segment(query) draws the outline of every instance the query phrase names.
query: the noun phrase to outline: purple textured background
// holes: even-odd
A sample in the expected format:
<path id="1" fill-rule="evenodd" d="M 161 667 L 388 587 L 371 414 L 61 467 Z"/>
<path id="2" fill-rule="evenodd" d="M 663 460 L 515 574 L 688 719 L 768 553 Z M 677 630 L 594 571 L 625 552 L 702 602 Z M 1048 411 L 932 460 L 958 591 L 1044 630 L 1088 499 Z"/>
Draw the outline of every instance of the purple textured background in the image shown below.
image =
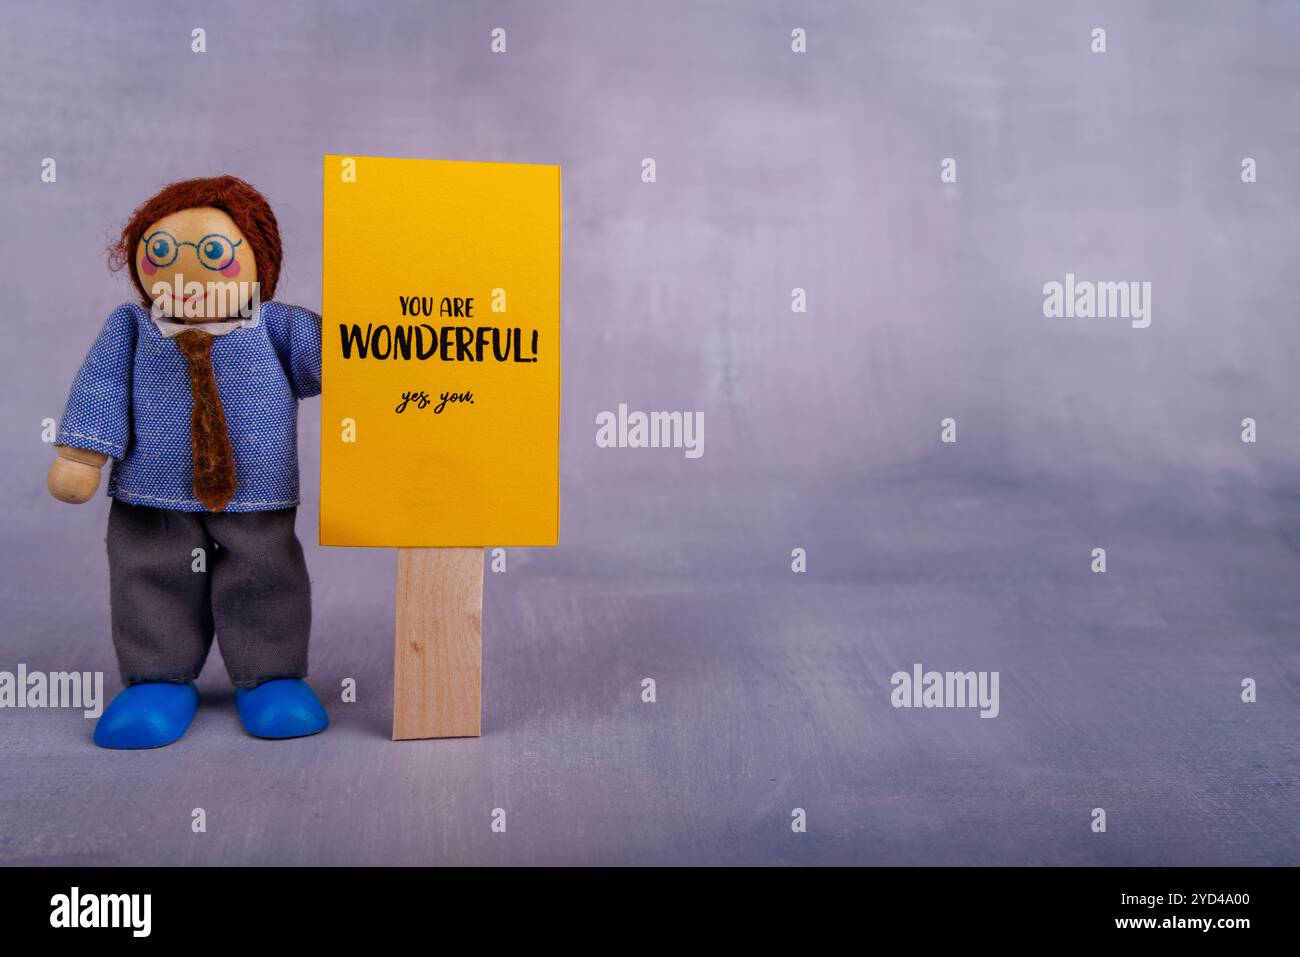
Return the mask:
<path id="1" fill-rule="evenodd" d="M 117 690 L 108 632 L 103 499 L 75 509 L 47 496 L 41 420 L 58 416 L 81 356 L 128 284 L 105 270 L 102 249 L 134 205 L 170 179 L 232 171 L 260 186 L 275 204 L 288 250 L 279 299 L 319 307 L 321 155 L 326 152 L 563 164 L 564 175 L 564 360 L 561 547 L 510 551 L 508 573 L 486 575 L 483 739 L 390 744 L 393 552 L 316 548 L 318 403 L 302 408 L 303 534 L 316 588 L 312 675 L 335 724 L 317 739 L 269 744 L 242 735 L 218 655 L 203 675 L 204 709 L 180 744 L 145 754 L 99 752 L 79 711 L 0 711 L 0 863 L 516 863 L 1253 864 L 1297 862 L 1300 588 L 1300 326 L 1295 315 L 1300 224 L 1300 9 L 1279 3 L 962 4 L 234 3 L 186 11 L 173 4 L 6 4 L 0 40 L 0 282 L 3 286 L 0 669 L 104 670 Z M 928 668 L 1001 672 L 1001 715 L 891 709 L 888 676 L 919 661 Z M 1154 283 L 1152 325 L 1043 319 L 1041 286 L 1065 275 Z M 706 454 L 596 448 L 595 415 L 618 404 L 704 413 Z M 942 417 L 958 418 L 959 444 L 938 444 Z M 489 53 L 489 30 L 508 29 L 509 53 Z M 958 160 L 960 183 L 939 183 L 940 159 Z M 1108 548 L 1108 574 L 1089 573 L 1089 551 Z M 1108 29 L 1109 53 L 1089 52 L 1091 27 Z M 1259 183 L 1240 183 L 1241 157 L 1259 161 Z M 1259 444 L 1239 442 L 1244 416 L 1259 420 Z M 808 54 L 789 52 L 792 27 L 808 29 Z M 1258 704 L 1238 700 L 1244 676 L 1259 680 Z M 1089 832 L 1091 808 L 1108 810 L 1108 834 Z M 808 549 L 808 574 L 789 572 L 793 547 Z M 346 677 L 358 680 L 359 703 L 337 703 Z M 808 289 L 809 312 L 789 312 L 794 286 Z M 658 160 L 658 183 L 640 183 L 642 157 Z M 790 833 L 793 807 L 808 810 L 808 834 Z M 207 29 L 207 54 L 190 53 L 192 27 Z M 45 156 L 58 159 L 58 184 L 39 181 Z M 638 701 L 645 676 L 657 679 L 658 703 Z M 190 833 L 192 808 L 207 810 L 208 833 Z M 492 808 L 508 810 L 506 834 L 489 830 Z"/>

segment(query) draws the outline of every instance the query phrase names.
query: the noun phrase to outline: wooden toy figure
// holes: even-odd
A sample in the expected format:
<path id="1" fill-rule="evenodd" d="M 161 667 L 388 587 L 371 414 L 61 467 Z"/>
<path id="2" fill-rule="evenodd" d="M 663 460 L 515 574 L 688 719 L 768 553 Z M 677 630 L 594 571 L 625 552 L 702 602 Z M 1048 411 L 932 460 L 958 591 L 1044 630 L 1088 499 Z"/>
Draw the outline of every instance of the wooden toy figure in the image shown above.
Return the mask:
<path id="1" fill-rule="evenodd" d="M 103 748 L 134 749 L 164 746 L 184 735 L 200 700 L 195 685 L 215 636 L 236 694 L 237 711 L 246 731 L 262 739 L 314 735 L 328 726 L 326 711 L 306 683 L 311 589 L 302 549 L 294 530 L 298 494 L 296 401 L 321 393 L 321 320 L 317 314 L 272 300 L 281 266 L 281 243 L 276 218 L 263 195 L 232 175 L 172 183 L 135 210 L 109 254 L 113 269 L 127 268 L 140 298 L 113 311 L 75 379 L 56 440 L 58 455 L 48 474 L 48 489 L 61 501 L 84 504 L 98 489 L 101 465 L 113 459 L 107 492 L 112 498 L 107 531 L 112 635 L 124 687 L 99 718 L 93 740 Z"/>

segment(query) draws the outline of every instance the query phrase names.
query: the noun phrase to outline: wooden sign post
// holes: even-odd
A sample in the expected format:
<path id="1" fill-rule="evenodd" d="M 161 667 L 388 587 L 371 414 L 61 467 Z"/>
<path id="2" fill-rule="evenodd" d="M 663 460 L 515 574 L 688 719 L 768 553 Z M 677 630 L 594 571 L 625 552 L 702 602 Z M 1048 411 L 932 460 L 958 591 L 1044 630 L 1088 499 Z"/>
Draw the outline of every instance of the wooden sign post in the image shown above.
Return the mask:
<path id="1" fill-rule="evenodd" d="M 398 549 L 394 657 L 394 739 L 479 736 L 481 728 L 481 638 L 484 546 L 553 546 L 558 540 L 560 177 L 556 166 L 330 156 L 324 157 L 322 454 L 320 536 L 321 545 L 394 547 Z"/>
<path id="2" fill-rule="evenodd" d="M 397 576 L 393 739 L 480 736 L 481 698 L 481 643 L 483 550 L 472 548 L 402 548 L 398 550 Z"/>

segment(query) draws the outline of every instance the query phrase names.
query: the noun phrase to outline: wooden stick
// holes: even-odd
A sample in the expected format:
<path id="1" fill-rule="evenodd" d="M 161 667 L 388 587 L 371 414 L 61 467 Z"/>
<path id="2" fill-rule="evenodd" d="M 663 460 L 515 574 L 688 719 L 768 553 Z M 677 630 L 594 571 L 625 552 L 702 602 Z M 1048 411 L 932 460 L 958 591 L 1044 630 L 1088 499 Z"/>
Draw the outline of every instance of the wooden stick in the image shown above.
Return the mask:
<path id="1" fill-rule="evenodd" d="M 396 599 L 395 675 L 393 740 L 479 736 L 481 713 L 481 640 L 483 569 L 482 548 L 399 548 Z"/>

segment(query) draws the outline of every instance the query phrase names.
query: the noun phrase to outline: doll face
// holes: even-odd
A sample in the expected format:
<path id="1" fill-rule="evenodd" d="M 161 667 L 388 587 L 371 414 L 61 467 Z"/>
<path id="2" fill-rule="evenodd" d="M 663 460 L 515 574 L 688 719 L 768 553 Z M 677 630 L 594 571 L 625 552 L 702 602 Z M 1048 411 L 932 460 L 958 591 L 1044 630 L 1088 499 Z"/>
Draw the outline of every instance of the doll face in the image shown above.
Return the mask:
<path id="1" fill-rule="evenodd" d="M 151 224 L 145 231 L 136 251 L 135 265 L 141 283 L 150 294 L 159 313 L 177 321 L 202 322 L 233 318 L 246 313 L 257 284 L 257 268 L 252 248 L 228 214 L 213 207 L 195 207 L 168 215 Z"/>

